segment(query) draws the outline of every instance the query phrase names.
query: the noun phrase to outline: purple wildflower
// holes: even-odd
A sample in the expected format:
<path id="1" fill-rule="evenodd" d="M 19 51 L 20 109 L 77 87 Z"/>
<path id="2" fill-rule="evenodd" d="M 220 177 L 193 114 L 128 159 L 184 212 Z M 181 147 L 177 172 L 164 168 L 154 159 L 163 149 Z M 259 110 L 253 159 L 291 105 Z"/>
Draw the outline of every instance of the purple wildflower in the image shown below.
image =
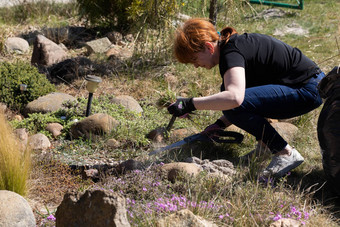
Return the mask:
<path id="1" fill-rule="evenodd" d="M 56 221 L 56 219 L 53 214 L 50 214 L 47 218 L 47 220 L 54 221 Z"/>
<path id="2" fill-rule="evenodd" d="M 273 219 L 275 221 L 280 220 L 282 218 L 281 214 L 278 213 Z"/>

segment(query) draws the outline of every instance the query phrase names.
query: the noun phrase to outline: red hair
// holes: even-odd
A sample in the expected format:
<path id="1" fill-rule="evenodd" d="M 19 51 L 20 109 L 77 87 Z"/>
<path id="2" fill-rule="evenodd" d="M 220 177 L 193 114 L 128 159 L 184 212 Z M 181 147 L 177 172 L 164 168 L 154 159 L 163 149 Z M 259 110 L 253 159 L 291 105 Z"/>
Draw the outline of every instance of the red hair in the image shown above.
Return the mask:
<path id="1" fill-rule="evenodd" d="M 224 28 L 221 32 L 221 38 L 212 23 L 205 19 L 196 18 L 194 19 L 190 19 L 185 22 L 183 26 L 177 29 L 174 42 L 174 52 L 175 56 L 179 62 L 184 63 L 193 63 L 194 52 L 195 53 L 203 50 L 206 42 L 214 42 L 220 40 L 224 40 L 228 41 L 231 35 L 237 33 L 235 29 L 230 27 Z"/>

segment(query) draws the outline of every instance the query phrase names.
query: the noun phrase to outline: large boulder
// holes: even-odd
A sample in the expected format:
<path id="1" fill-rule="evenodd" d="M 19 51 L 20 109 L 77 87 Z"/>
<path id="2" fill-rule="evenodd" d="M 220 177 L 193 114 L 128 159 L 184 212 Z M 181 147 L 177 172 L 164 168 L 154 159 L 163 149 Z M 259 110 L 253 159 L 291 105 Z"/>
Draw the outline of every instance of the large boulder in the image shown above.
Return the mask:
<path id="1" fill-rule="evenodd" d="M 56 214 L 56 226 L 61 227 L 77 226 L 86 227 L 91 227 L 95 226 L 108 227 L 114 226 L 121 227 L 126 227 L 130 225 L 127 219 L 125 204 L 125 198 L 113 192 L 97 190 L 91 189 L 93 190 L 88 190 L 84 193 L 66 193 L 63 200 L 57 209 Z"/>
<path id="2" fill-rule="evenodd" d="M 35 64 L 40 65 L 49 66 L 59 62 L 67 58 L 67 54 L 64 49 L 57 44 L 42 35 L 37 35 L 37 36 L 34 42 L 33 53 L 32 52 L 31 64 Z"/>
<path id="3" fill-rule="evenodd" d="M 77 99 L 76 98 L 70 95 L 63 93 L 54 92 L 41 97 L 27 104 L 24 110 L 25 115 L 26 114 L 31 113 L 44 113 L 53 112 L 63 108 L 62 104 L 65 102 L 70 101 L 74 101 Z"/>
<path id="4" fill-rule="evenodd" d="M 119 125 L 119 122 L 115 119 L 109 115 L 102 113 L 98 113 L 90 116 L 72 125 L 70 133 L 71 133 L 71 137 L 75 139 L 82 137 L 88 139 L 96 139 L 98 135 L 99 136 L 110 133 L 113 129 Z"/>
<path id="5" fill-rule="evenodd" d="M 4 190 L 0 190 L 0 226 L 7 227 L 36 227 L 36 221 L 32 210 L 27 201 L 23 197 L 16 193 L 11 191 Z"/>

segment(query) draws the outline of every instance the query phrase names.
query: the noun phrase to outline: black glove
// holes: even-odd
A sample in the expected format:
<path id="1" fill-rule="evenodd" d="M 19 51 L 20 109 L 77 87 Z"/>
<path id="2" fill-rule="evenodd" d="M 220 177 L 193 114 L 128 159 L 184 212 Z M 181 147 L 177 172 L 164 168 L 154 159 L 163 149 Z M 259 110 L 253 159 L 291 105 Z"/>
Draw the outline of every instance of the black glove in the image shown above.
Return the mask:
<path id="1" fill-rule="evenodd" d="M 168 112 L 173 115 L 177 117 L 180 117 L 195 110 L 197 110 L 196 109 L 193 103 L 193 98 L 178 98 L 175 103 L 171 104 L 168 108 Z"/>

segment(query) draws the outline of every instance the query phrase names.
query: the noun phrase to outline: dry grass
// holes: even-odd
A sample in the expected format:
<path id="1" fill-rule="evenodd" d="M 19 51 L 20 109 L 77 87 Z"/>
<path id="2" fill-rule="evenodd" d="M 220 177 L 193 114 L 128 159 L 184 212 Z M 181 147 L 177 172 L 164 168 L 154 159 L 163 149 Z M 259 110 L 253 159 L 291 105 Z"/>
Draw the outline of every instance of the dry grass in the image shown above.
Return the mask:
<path id="1" fill-rule="evenodd" d="M 30 149 L 21 150 L 19 145 L 13 133 L 12 129 L 8 124 L 3 113 L 0 110 L 0 190 L 7 190 L 15 192 L 21 195 L 25 195 L 27 191 L 26 190 L 26 183 L 30 173 L 31 165 Z"/>

